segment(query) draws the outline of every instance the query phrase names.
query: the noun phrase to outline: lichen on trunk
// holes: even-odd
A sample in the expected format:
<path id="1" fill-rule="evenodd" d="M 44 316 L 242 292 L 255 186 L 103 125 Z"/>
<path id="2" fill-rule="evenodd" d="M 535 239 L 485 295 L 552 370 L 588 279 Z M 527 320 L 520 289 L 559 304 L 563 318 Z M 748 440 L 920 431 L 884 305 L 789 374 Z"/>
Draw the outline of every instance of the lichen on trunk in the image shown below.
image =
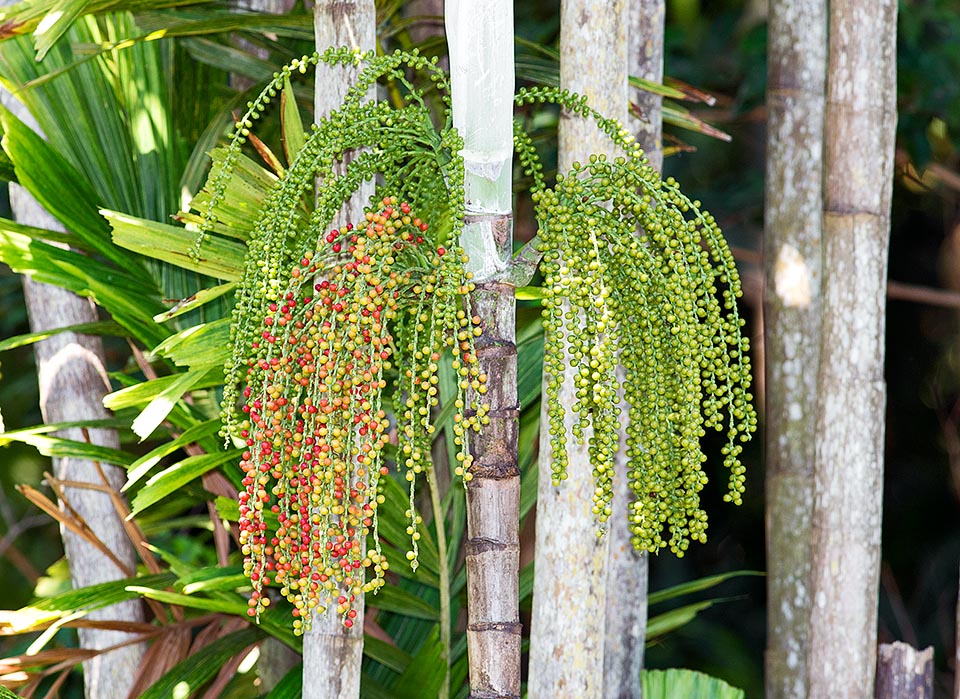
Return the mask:
<path id="1" fill-rule="evenodd" d="M 550 399 L 559 401 L 568 409 L 566 430 L 569 434 L 576 419 L 571 409 L 576 401 L 576 368 L 566 368 L 564 381 L 556 398 L 544 398 L 541 423 L 536 531 L 536 569 L 531 637 L 531 667 L 529 687 L 531 699 L 547 699 L 561 692 L 581 696 L 603 696 L 606 623 L 608 560 L 611 536 L 598 536 L 598 523 L 593 508 L 594 477 L 587 441 L 568 443 L 568 478 L 555 486 L 550 467 L 554 452 L 548 432 Z M 585 95 L 593 108 L 608 117 L 625 121 L 628 107 L 627 68 L 627 3 L 622 0 L 600 6 L 588 0 L 565 0 L 561 5 L 561 87 Z M 559 170 L 566 173 L 575 161 L 585 162 L 591 154 L 612 152 L 612 144 L 591 120 L 563 111 L 559 128 Z M 626 511 L 614 512 L 626 528 Z M 618 536 L 617 549 L 623 544 Z"/>
<path id="2" fill-rule="evenodd" d="M 303 699 L 355 699 L 359 697 L 363 641 L 363 596 L 354 604 L 358 614 L 352 627 L 346 628 L 332 606 L 323 614 L 318 615 L 309 631 L 304 635 L 303 656 Z M 315 30 L 317 51 L 322 51 L 332 46 L 348 46 L 364 53 L 376 47 L 376 10 L 374 0 L 319 0 L 315 6 Z M 320 61 L 316 73 L 315 102 L 316 118 L 320 119 L 341 105 L 345 95 L 359 71 L 359 67 L 331 66 Z M 364 182 L 356 193 L 345 203 L 333 225 L 339 227 L 349 222 L 361 221 L 374 189 L 372 182 Z M 371 90 L 369 99 L 376 98 Z"/>
<path id="3" fill-rule="evenodd" d="M 863 699 L 874 696 L 884 448 L 884 316 L 896 117 L 896 1 L 849 0 L 830 4 L 829 53 L 824 141 L 824 239 L 821 354 L 818 378 L 812 572 L 808 697 L 812 699 Z"/>
<path id="4" fill-rule="evenodd" d="M 806 696 L 810 601 L 811 520 L 814 492 L 814 466 L 816 383 L 820 351 L 820 311 L 824 92 L 826 75 L 826 2 L 822 0 L 782 0 L 770 4 L 768 37 L 768 124 L 764 256 L 765 273 L 764 302 L 767 473 L 766 485 L 768 580 L 768 642 L 765 660 L 768 699 L 801 699 Z"/>

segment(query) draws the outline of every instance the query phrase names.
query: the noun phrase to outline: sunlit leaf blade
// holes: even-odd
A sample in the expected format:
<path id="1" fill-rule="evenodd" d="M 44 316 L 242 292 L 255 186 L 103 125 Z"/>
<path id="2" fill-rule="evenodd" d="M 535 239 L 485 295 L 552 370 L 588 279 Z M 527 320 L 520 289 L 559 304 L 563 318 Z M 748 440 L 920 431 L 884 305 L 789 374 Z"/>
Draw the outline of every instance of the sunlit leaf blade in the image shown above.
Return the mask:
<path id="1" fill-rule="evenodd" d="M 159 463 L 161 459 L 175 452 L 185 446 L 219 433 L 221 423 L 217 418 L 196 425 L 188 429 L 175 439 L 164 443 L 131 463 L 126 482 L 122 489 L 123 492 L 139 481 L 155 466 Z"/>
<path id="2" fill-rule="evenodd" d="M 59 431 L 78 428 L 97 429 L 122 429 L 128 426 L 127 421 L 116 419 L 105 419 L 103 420 L 91 420 L 71 421 L 55 423 L 49 423 L 21 429 L 0 432 L 0 446 L 4 446 L 12 441 L 18 441 L 25 435 L 41 435 Z"/>
<path id="3" fill-rule="evenodd" d="M 216 675 L 229 660 L 261 639 L 261 635 L 253 628 L 247 628 L 229 634 L 218 639 L 189 656 L 175 666 L 162 678 L 141 695 L 140 699 L 166 699 L 175 696 L 191 697 Z M 174 690 L 181 687 L 187 687 L 187 693 Z"/>
<path id="4" fill-rule="evenodd" d="M 152 321 L 152 316 L 160 310 L 159 300 L 152 292 L 150 282 L 144 279 L 145 273 L 138 279 L 125 271 L 111 267 L 101 261 L 71 250 L 53 246 L 18 233 L 5 219 L 0 219 L 0 259 L 17 273 L 30 275 L 37 281 L 63 287 L 81 296 L 92 298 L 112 315 L 114 320 L 128 330 L 134 337 L 152 347 L 166 335 L 163 328 Z"/>
<path id="5" fill-rule="evenodd" d="M 234 591 L 238 588 L 250 586 L 249 579 L 243 574 L 241 566 L 232 566 L 223 568 L 219 567 L 209 567 L 200 569 L 180 578 L 177 584 L 183 594 L 192 595 L 198 592 L 211 592 Z"/>
<path id="6" fill-rule="evenodd" d="M 176 578 L 169 573 L 108 582 L 68 591 L 33 603 L 26 607 L 13 611 L 0 611 L 0 635 L 22 633 L 32 629 L 38 629 L 55 620 L 80 612 L 85 612 L 106 607 L 124 601 L 137 598 L 138 594 L 127 589 L 133 583 L 144 589 L 163 588 L 173 583 Z"/>
<path id="7" fill-rule="evenodd" d="M 135 515 L 150 506 L 158 502 L 175 491 L 211 470 L 228 462 L 239 459 L 241 450 L 233 450 L 225 452 L 190 456 L 153 476 L 137 494 L 132 501 L 132 514 Z"/>
<path id="8" fill-rule="evenodd" d="M 0 342 L 0 352 L 35 343 L 65 332 L 69 332 L 90 335 L 107 335 L 118 336 L 122 334 L 123 330 L 118 324 L 108 321 L 98 321 L 61 327 L 45 331 L 25 334 L 8 338 Z"/>
<path id="9" fill-rule="evenodd" d="M 684 669 L 669 669 L 667 670 L 643 670 L 641 675 L 642 695 L 645 699 L 722 699 L 744 699 L 745 693 L 741 690 L 733 687 L 721 680 L 696 671 Z"/>
<path id="10" fill-rule="evenodd" d="M 125 408 L 142 406 L 148 403 L 165 390 L 174 382 L 178 380 L 180 375 L 176 375 L 160 377 L 143 383 L 137 383 L 109 394 L 103 398 L 103 403 L 106 408 L 116 411 Z M 213 387 L 222 384 L 223 379 L 222 374 L 210 373 L 199 384 L 194 386 L 194 390 Z"/>
<path id="11" fill-rule="evenodd" d="M 281 100 L 282 126 L 283 144 L 288 164 L 292 162 L 306 141 L 303 125 L 297 104 L 295 95 L 288 76 L 285 76 Z"/>
<path id="12" fill-rule="evenodd" d="M 132 424 L 133 431 L 143 440 L 150 436 L 153 432 L 166 418 L 180 400 L 195 387 L 220 370 L 213 370 L 209 369 L 193 370 L 177 375 L 175 380 L 155 397 L 134 420 Z"/>
<path id="13" fill-rule="evenodd" d="M 81 459 L 125 466 L 129 464 L 134 456 L 122 450 L 90 443 L 42 434 L 34 430 L 26 429 L 0 433 L 0 444 L 4 444 L 14 441 L 30 445 L 43 455 L 52 458 Z"/>
<path id="14" fill-rule="evenodd" d="M 155 348 L 154 353 L 171 359 L 179 366 L 189 366 L 193 367 L 212 366 L 222 367 L 230 357 L 230 318 L 224 318 L 210 323 L 194 326 L 173 335 Z"/>
<path id="15" fill-rule="evenodd" d="M 130 591 L 160 602 L 203 611 L 221 613 L 247 618 L 248 605 L 246 599 L 240 595 L 234 595 L 232 599 L 219 598 L 215 599 L 197 595 L 189 595 L 162 590 L 131 585 Z M 299 650 L 302 645 L 301 639 L 293 633 L 291 621 L 275 610 L 270 610 L 261 614 L 259 626 L 267 633 L 295 650 Z"/>
<path id="16" fill-rule="evenodd" d="M 233 600 L 216 599 L 199 595 L 190 595 L 163 590 L 146 588 L 141 586 L 129 585 L 128 590 L 141 596 L 167 604 L 176 605 L 208 612 L 220 613 L 239 616 L 246 615 L 247 606 L 240 596 Z"/>
<path id="17" fill-rule="evenodd" d="M 113 230 L 113 240 L 120 247 L 190 270 L 224 280 L 237 281 L 241 278 L 246 249 L 242 244 L 215 236 L 208 237 L 201 248 L 199 256 L 195 259 L 192 254 L 196 246 L 197 233 L 181 227 L 147 220 L 112 211 L 103 210 L 103 215 L 107 218 Z"/>
<path id="18" fill-rule="evenodd" d="M 77 170 L 30 128 L 5 108 L 0 108 L 0 121 L 3 127 L 3 148 L 14 164 L 19 182 L 53 215 L 88 247 L 128 270 L 134 271 L 143 266 L 132 256 L 117 250 L 110 242 L 109 228 L 98 212 L 100 197 L 88 186 L 87 181 Z"/>
<path id="19" fill-rule="evenodd" d="M 168 321 L 183 314 L 196 309 L 205 304 L 233 291 L 236 286 L 236 282 L 231 282 L 200 290 L 188 297 L 177 302 L 175 306 L 169 310 L 154 316 L 154 321 L 160 323 Z"/>
<path id="20" fill-rule="evenodd" d="M 77 18 L 95 4 L 92 0 L 61 0 L 52 11 L 45 15 L 38 25 L 34 33 L 34 37 L 37 54 L 36 61 L 42 61 L 51 47 L 68 29 Z"/>

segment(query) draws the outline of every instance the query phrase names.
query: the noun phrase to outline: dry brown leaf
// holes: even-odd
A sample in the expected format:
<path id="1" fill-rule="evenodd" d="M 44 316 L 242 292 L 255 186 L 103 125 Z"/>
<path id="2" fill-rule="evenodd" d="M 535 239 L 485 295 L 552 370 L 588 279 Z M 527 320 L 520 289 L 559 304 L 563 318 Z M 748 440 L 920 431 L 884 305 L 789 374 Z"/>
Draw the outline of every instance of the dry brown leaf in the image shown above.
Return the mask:
<path id="1" fill-rule="evenodd" d="M 146 651 L 140 664 L 140 669 L 131 687 L 129 697 L 133 699 L 140 696 L 149 687 L 155 683 L 178 663 L 187 657 L 191 636 L 191 630 L 189 626 L 171 625 L 164 628 L 154 642 Z"/>

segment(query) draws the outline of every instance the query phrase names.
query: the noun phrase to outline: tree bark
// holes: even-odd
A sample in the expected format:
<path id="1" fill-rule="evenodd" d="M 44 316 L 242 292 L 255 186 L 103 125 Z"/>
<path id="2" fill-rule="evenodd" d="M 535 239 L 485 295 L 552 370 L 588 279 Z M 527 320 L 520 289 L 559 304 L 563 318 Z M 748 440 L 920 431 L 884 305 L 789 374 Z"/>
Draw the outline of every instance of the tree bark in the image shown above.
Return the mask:
<path id="1" fill-rule="evenodd" d="M 821 359 L 818 376 L 817 429 L 813 530 L 811 627 L 808 652 L 809 698 L 860 699 L 873 696 L 876 650 L 876 626 L 881 524 L 885 387 L 883 376 L 885 291 L 896 116 L 896 0 L 838 0 L 830 3 L 829 56 L 825 125 L 824 238 Z"/>
<path id="2" fill-rule="evenodd" d="M 552 483 L 551 469 L 552 451 L 548 432 L 547 399 L 542 407 L 536 533 L 536 556 L 531 637 L 529 693 L 530 699 L 544 699 L 560 696 L 598 697 L 603 695 L 605 624 L 607 597 L 607 564 L 610 536 L 598 537 L 598 520 L 592 512 L 594 481 L 587 445 L 572 440 L 568 445 L 568 479 L 555 488 Z M 592 107 L 605 115 L 625 122 L 628 104 L 627 75 L 627 2 L 623 0 L 600 4 L 584 0 L 564 0 L 561 4 L 561 87 L 586 95 Z M 561 112 L 559 131 L 559 169 L 565 173 L 576 160 L 585 160 L 592 153 L 610 152 L 609 142 L 592 123 Z M 568 434 L 573 420 L 575 373 L 567 374 L 557 398 L 567 406 Z M 613 517 L 624 516 L 624 512 L 614 512 Z"/>
<path id="3" fill-rule="evenodd" d="M 311 629 L 305 633 L 303 648 L 303 699 L 354 699 L 359 698 L 363 644 L 363 625 L 364 603 L 362 597 L 353 603 L 358 615 L 351 628 L 345 628 L 332 605 L 326 614 L 314 616 Z M 315 29 L 317 50 L 322 51 L 331 46 L 349 46 L 366 52 L 376 47 L 376 16 L 374 0 L 321 0 L 315 4 Z M 339 107 L 358 72 L 357 67 L 330 66 L 320 61 L 316 74 L 315 112 L 317 120 Z M 360 220 L 374 190 L 373 183 L 364 183 L 343 207 L 333 225 L 337 227 Z M 376 96 L 371 92 L 369 97 L 372 101 Z"/>
<path id="4" fill-rule="evenodd" d="M 509 0 L 447 0 L 445 17 L 451 69 L 454 124 L 464 140 L 466 221 L 461 241 L 477 286 L 470 299 L 472 312 L 481 318 L 482 334 L 475 343 L 481 371 L 487 375 L 487 392 L 483 399 L 489 406 L 489 423 L 478 436 L 471 435 L 469 447 L 473 459 L 472 480 L 467 483 L 467 538 L 466 549 L 470 694 L 473 699 L 519 699 L 521 636 L 519 616 L 519 503 L 517 361 L 515 338 L 515 289 L 501 280 L 508 271 L 512 253 L 512 189 L 514 64 L 513 53 L 513 6 Z"/>
<path id="5" fill-rule="evenodd" d="M 826 0 L 778 0 L 770 3 L 768 33 L 767 153 L 764 258 L 765 269 L 764 308 L 766 387 L 766 520 L 768 575 L 768 642 L 765 660 L 766 699 L 803 699 L 806 695 L 810 597 L 811 520 L 814 496 L 814 447 L 817 438 L 815 413 L 820 346 L 820 294 L 821 272 L 823 137 L 826 66 Z"/>
<path id="6" fill-rule="evenodd" d="M 609 522 L 609 544 L 608 557 L 603 690 L 605 699 L 638 699 L 642 696 L 641 673 L 643 668 L 647 618 L 648 556 L 633 547 L 625 513 L 633 497 L 629 487 L 625 439 L 622 433 L 620 449 L 615 459 L 613 514 Z M 659 82 L 663 80 L 663 51 L 665 8 L 664 0 L 632 0 L 627 9 L 628 70 L 631 75 Z M 629 123 L 651 166 L 659 172 L 662 167 L 662 97 L 638 88 L 628 88 L 630 101 L 639 109 L 639 118 L 631 119 Z M 628 406 L 622 402 L 622 414 L 627 414 Z"/>
<path id="7" fill-rule="evenodd" d="M 45 423 L 109 419 L 110 415 L 102 405 L 103 396 L 111 390 L 106 374 L 103 345 L 100 338 L 72 333 L 60 333 L 35 345 L 39 384 L 41 412 Z M 63 527 L 61 532 L 74 588 L 123 579 L 136 571 L 136 555 L 109 494 L 85 488 L 67 487 L 64 492 L 70 506 L 128 570 L 122 570 L 98 549 Z M 37 332 L 99 320 L 92 302 L 62 289 L 24 278 L 24 291 L 31 332 Z M 83 662 L 86 699 L 126 699 L 139 668 L 144 651 L 143 644 L 126 645 Z M 100 468 L 110 487 L 119 492 L 125 481 L 124 471 L 115 466 L 76 459 L 53 458 L 54 476 L 60 480 L 104 486 Z M 58 232 L 65 230 L 24 188 L 11 183 L 9 187 L 11 209 L 17 222 Z M 92 612 L 88 616 L 91 620 L 144 622 L 143 608 L 139 601 L 129 601 Z M 91 649 L 105 649 L 128 641 L 133 637 L 127 633 L 90 629 L 79 629 L 80 647 Z M 88 430 L 90 442 L 118 449 L 119 443 L 115 430 Z M 22 105 L 4 94 L 4 102 L 17 116 L 37 130 L 37 124 Z M 79 428 L 58 433 L 64 438 L 83 441 L 85 436 Z"/>
<path id="8" fill-rule="evenodd" d="M 928 647 L 920 652 L 906 643 L 896 642 L 890 644 L 882 644 L 879 649 L 877 667 L 876 699 L 933 699 L 933 647 Z"/>

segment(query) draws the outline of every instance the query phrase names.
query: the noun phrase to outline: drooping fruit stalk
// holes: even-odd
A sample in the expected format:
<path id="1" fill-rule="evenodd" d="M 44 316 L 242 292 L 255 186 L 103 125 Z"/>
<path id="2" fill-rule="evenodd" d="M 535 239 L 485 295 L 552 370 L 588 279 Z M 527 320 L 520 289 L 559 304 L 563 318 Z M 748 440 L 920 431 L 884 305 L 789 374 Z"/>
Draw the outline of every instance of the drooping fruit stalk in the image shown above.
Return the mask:
<path id="1" fill-rule="evenodd" d="M 389 423 L 382 406 L 388 375 L 399 357 L 399 464 L 411 485 L 428 466 L 432 410 L 438 403 L 438 372 L 442 354 L 450 354 L 461 377 L 454 437 L 462 443 L 468 430 L 476 431 L 487 413 L 484 405 L 474 402 L 471 415 L 464 414 L 466 390 L 481 391 L 484 383 L 472 345 L 478 323 L 462 309 L 469 285 L 464 284 L 463 261 L 425 239 L 428 228 L 404 202 L 384 197 L 379 211 L 369 211 L 363 224 L 329 232 L 320 251 L 307 250 L 291 268 L 275 300 L 268 300 L 260 331 L 250 343 L 239 436 L 247 442 L 241 463 L 246 491 L 240 494 L 240 539 L 245 557 L 245 572 L 254 584 L 249 613 L 256 617 L 270 601 L 261 591 L 273 579 L 294 607 L 294 631 L 308 631 L 316 613 L 333 610 L 344 628 L 354 627 L 360 595 L 378 590 L 390 565 L 381 553 L 377 529 L 377 508 L 382 496 L 377 482 L 389 473 L 383 457 Z M 417 519 L 409 528 L 413 546 L 406 557 L 416 566 Z M 461 446 L 461 472 L 469 482 L 471 458 Z M 319 269 L 328 269 L 321 283 L 314 279 Z M 365 547 L 368 533 L 373 545 Z"/>

